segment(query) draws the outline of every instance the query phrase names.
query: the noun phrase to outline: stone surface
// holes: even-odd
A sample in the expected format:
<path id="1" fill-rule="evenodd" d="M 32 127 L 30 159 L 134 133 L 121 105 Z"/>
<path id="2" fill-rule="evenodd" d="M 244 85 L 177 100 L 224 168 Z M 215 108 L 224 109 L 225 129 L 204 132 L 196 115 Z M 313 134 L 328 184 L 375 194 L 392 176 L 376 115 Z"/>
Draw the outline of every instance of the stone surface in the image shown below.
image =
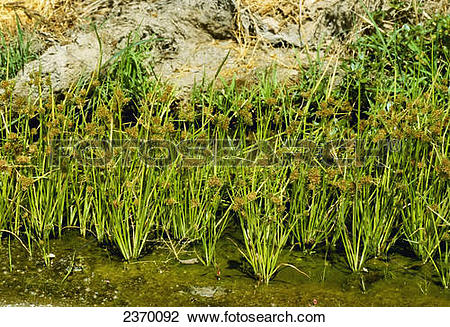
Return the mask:
<path id="1" fill-rule="evenodd" d="M 190 288 L 190 292 L 191 294 L 196 296 L 212 298 L 212 297 L 225 295 L 225 293 L 226 293 L 224 289 L 220 287 L 212 287 L 214 286 L 206 287 L 198 287 L 194 286 Z"/>
<path id="2" fill-rule="evenodd" d="M 28 84 L 30 74 L 37 71 L 50 76 L 54 93 L 66 90 L 82 76 L 87 76 L 98 68 L 100 62 L 105 63 L 127 45 L 128 36 L 132 33 L 137 33 L 140 40 L 156 38 L 152 55 L 147 64 L 153 66 L 155 72 L 174 84 L 183 92 L 190 90 L 195 83 L 199 83 L 203 79 L 212 80 L 228 53 L 230 54 L 221 71 L 221 78 L 230 79 L 236 74 L 237 79 L 251 81 L 257 74 L 275 63 L 281 80 L 296 79 L 299 58 L 301 63 L 306 56 L 303 50 L 306 43 L 313 52 L 320 42 L 344 35 L 351 28 L 354 6 L 357 1 L 344 2 L 336 0 L 305 0 L 302 12 L 301 26 L 291 23 L 283 23 L 270 16 L 261 17 L 247 8 L 238 7 L 237 0 L 163 0 L 145 1 L 103 0 L 100 4 L 102 15 L 92 15 L 93 22 L 97 27 L 98 35 L 91 26 L 82 26 L 68 34 L 70 40 L 64 44 L 54 44 L 44 51 L 39 60 L 28 63 L 17 76 L 15 92 L 21 95 L 37 94 L 37 89 L 31 90 Z M 243 38 L 259 40 L 256 44 L 247 44 Z M 302 50 L 302 54 L 298 54 L 298 49 Z"/>

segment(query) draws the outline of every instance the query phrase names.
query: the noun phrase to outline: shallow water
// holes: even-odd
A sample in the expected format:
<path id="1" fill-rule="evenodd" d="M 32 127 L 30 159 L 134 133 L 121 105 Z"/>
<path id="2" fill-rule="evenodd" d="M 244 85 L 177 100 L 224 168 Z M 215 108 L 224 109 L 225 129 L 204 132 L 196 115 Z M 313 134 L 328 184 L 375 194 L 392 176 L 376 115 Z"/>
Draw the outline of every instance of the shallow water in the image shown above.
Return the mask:
<path id="1" fill-rule="evenodd" d="M 46 267 L 38 255 L 32 258 L 16 242 L 11 241 L 12 272 L 10 269 L 7 238 L 2 240 L 0 251 L 0 305 L 105 306 L 309 306 L 316 302 L 318 306 L 450 306 L 450 292 L 441 287 L 431 265 L 422 266 L 412 259 L 398 254 L 391 255 L 388 262 L 373 259 L 365 265 L 367 272 L 358 275 L 350 273 L 341 255 L 328 256 L 326 261 L 322 254 L 306 255 L 297 251 L 286 252 L 281 260 L 295 265 L 309 275 L 309 279 L 290 268 L 283 269 L 268 286 L 259 285 L 242 271 L 241 260 L 234 244 L 226 240 L 220 244 L 218 252 L 221 278 L 216 280 L 216 269 L 198 264 L 190 265 L 180 264 L 164 246 L 157 246 L 152 253 L 133 263 L 124 263 L 108 251 L 100 247 L 93 238 L 84 239 L 75 232 L 68 232 L 60 239 L 51 241 L 52 252 L 55 256 L 50 267 Z M 184 259 L 195 258 L 195 252 L 185 252 L 180 256 Z"/>

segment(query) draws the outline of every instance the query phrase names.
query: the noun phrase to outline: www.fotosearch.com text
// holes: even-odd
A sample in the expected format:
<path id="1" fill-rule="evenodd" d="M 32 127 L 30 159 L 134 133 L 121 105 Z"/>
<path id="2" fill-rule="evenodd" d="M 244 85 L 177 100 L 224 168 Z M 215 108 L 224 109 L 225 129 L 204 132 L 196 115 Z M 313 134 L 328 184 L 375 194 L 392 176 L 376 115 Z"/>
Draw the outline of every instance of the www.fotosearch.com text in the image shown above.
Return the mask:
<path id="1" fill-rule="evenodd" d="M 195 167 L 213 164 L 219 166 L 284 166 L 297 162 L 301 162 L 311 165 L 334 166 L 349 166 L 366 162 L 370 159 L 380 163 L 388 153 L 397 152 L 406 143 L 396 140 L 387 140 L 376 143 L 366 143 L 362 140 L 334 140 L 320 143 L 308 140 L 286 141 L 246 141 L 230 139 L 204 139 L 192 141 L 190 140 L 178 142 L 163 140 L 58 140 L 50 144 L 51 162 L 55 165 L 74 160 L 80 165 L 101 166 L 119 164 L 123 166 L 135 164 L 137 159 L 150 166 L 167 166 L 176 162 L 186 167 Z"/>

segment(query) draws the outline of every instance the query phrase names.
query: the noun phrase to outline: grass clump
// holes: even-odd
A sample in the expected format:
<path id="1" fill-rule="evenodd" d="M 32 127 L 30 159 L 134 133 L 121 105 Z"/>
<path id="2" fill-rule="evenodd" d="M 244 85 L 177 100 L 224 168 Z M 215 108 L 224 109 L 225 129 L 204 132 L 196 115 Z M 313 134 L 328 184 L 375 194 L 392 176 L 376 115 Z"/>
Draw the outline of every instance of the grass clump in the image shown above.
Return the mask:
<path id="1" fill-rule="evenodd" d="M 251 274 L 260 282 L 268 283 L 283 266 L 289 266 L 299 271 L 295 266 L 285 263 L 280 263 L 279 259 L 284 247 L 287 243 L 291 232 L 294 226 L 288 219 L 286 207 L 288 181 L 286 168 L 273 171 L 269 169 L 262 170 L 257 168 L 248 172 L 245 168 L 235 179 L 235 185 L 232 189 L 232 209 L 238 215 L 242 231 L 244 247 L 237 247 L 251 267 Z M 274 173 L 278 173 L 277 180 L 269 177 Z"/>
<path id="2" fill-rule="evenodd" d="M 20 69 L 28 62 L 37 58 L 36 54 L 33 52 L 31 39 L 30 35 L 23 30 L 20 22 L 17 18 L 17 32 L 15 37 L 5 35 L 3 31 L 0 30 L 0 80 L 8 80 L 16 76 Z"/>
<path id="3" fill-rule="evenodd" d="M 337 204 L 336 199 L 337 194 L 329 179 L 334 179 L 330 175 L 322 176 L 321 169 L 317 168 L 310 168 L 308 172 L 303 168 L 294 169 L 291 173 L 289 178 L 292 184 L 291 188 L 290 213 L 289 211 L 290 218 L 294 227 L 292 233 L 295 240 L 303 250 L 313 251 L 317 247 L 331 240 L 336 221 Z"/>

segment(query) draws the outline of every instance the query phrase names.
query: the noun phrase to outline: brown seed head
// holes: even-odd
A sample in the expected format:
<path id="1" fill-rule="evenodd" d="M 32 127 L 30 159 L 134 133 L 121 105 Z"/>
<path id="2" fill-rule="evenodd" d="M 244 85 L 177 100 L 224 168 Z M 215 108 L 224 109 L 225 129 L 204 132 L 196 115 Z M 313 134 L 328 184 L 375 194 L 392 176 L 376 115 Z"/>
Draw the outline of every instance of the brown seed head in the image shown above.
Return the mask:
<path id="1" fill-rule="evenodd" d="M 229 129 L 230 120 L 227 116 L 223 114 L 219 114 L 216 118 L 216 125 L 217 125 L 219 129 L 226 131 Z"/>
<path id="2" fill-rule="evenodd" d="M 173 198 L 169 198 L 167 199 L 166 200 L 166 205 L 171 206 L 177 203 L 177 201 Z"/>
<path id="3" fill-rule="evenodd" d="M 208 181 L 208 185 L 209 187 L 220 188 L 223 184 L 222 180 L 219 177 L 215 176 L 213 177 L 211 177 Z"/>
<path id="4" fill-rule="evenodd" d="M 309 188 L 311 189 L 315 189 L 321 182 L 321 177 L 320 170 L 317 168 L 311 168 L 308 173 Z"/>
<path id="5" fill-rule="evenodd" d="M 17 164 L 22 165 L 30 164 L 31 162 L 31 158 L 28 156 L 27 156 L 20 155 L 16 157 L 15 160 Z"/>
<path id="6" fill-rule="evenodd" d="M 27 190 L 34 182 L 34 180 L 35 179 L 24 176 L 20 176 L 19 178 L 19 182 L 21 186 L 23 191 Z"/>
<path id="7" fill-rule="evenodd" d="M 235 197 L 233 200 L 234 204 L 233 202 L 232 210 L 236 212 L 239 212 L 245 204 L 245 200 L 243 198 L 239 197 Z"/>
<path id="8" fill-rule="evenodd" d="M 255 192 L 250 192 L 247 196 L 247 200 L 250 202 L 256 200 L 257 196 L 257 193 Z"/>

